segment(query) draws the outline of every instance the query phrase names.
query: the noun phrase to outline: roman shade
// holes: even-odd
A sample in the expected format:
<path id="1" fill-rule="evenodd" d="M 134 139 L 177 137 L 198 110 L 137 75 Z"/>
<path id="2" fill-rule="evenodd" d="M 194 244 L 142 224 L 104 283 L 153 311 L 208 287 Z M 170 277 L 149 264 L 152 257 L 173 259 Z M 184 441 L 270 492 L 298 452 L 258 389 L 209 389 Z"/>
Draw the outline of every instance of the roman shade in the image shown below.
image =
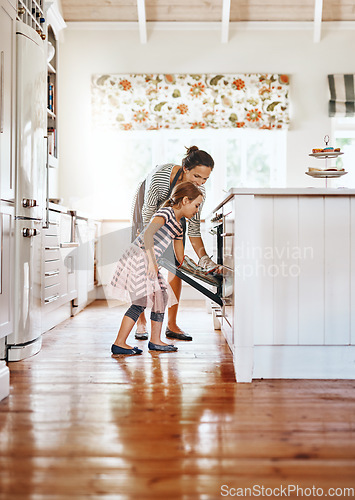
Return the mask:
<path id="1" fill-rule="evenodd" d="M 228 128 L 283 129 L 288 127 L 289 119 L 289 101 L 288 97 L 289 77 L 283 74 L 108 74 L 104 75 L 92 75 L 92 116 L 94 128 L 112 128 L 120 130 L 136 130 Z"/>
<path id="2" fill-rule="evenodd" d="M 351 117 L 355 116 L 355 105 L 354 74 L 337 74 L 335 75 L 328 75 L 329 90 L 330 94 L 329 107 L 329 117 Z"/>

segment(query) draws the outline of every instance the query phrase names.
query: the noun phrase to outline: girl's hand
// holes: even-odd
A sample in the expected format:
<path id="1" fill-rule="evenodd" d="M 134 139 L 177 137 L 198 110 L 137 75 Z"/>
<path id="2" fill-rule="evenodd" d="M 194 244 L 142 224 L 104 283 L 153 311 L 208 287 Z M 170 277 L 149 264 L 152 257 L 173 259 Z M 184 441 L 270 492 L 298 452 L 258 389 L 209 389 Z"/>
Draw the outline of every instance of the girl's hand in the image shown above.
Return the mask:
<path id="1" fill-rule="evenodd" d="M 147 273 L 149 279 L 154 280 L 157 276 L 159 270 L 158 267 L 157 263 L 149 259 Z"/>
<path id="2" fill-rule="evenodd" d="M 177 260 L 181 265 L 184 259 L 184 249 L 183 240 L 174 239 L 173 241 L 173 245 L 175 256 Z"/>

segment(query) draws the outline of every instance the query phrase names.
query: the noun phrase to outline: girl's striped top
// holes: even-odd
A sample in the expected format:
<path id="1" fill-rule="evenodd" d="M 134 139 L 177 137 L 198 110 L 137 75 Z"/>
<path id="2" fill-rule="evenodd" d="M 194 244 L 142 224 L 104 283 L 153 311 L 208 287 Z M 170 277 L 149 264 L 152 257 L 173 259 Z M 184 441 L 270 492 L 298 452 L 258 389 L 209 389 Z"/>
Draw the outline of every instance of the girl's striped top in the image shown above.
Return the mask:
<path id="1" fill-rule="evenodd" d="M 164 164 L 153 173 L 148 184 L 146 190 L 142 212 L 144 227 L 148 224 L 155 213 L 161 204 L 166 201 L 169 191 L 171 174 L 174 164 Z M 201 237 L 200 226 L 200 216 L 202 208 L 206 195 L 204 186 L 199 186 L 203 194 L 203 201 L 200 206 L 197 214 L 191 219 L 187 221 L 188 227 L 188 236 L 195 237 Z"/>

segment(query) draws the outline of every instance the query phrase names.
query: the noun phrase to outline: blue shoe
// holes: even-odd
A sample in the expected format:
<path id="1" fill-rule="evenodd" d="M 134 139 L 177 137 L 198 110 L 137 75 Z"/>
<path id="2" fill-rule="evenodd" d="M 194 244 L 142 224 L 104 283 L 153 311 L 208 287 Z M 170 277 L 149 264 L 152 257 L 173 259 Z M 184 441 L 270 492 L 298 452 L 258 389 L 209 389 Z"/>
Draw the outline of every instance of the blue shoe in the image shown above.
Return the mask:
<path id="1" fill-rule="evenodd" d="M 149 341 L 148 346 L 148 348 L 149 350 L 167 352 L 174 352 L 178 350 L 179 349 L 175 346 L 170 344 L 168 345 L 161 345 L 155 344 Z"/>
<path id="2" fill-rule="evenodd" d="M 113 355 L 138 355 L 142 354 L 143 351 L 137 347 L 130 349 L 120 347 L 114 344 L 111 347 L 111 351 Z"/>

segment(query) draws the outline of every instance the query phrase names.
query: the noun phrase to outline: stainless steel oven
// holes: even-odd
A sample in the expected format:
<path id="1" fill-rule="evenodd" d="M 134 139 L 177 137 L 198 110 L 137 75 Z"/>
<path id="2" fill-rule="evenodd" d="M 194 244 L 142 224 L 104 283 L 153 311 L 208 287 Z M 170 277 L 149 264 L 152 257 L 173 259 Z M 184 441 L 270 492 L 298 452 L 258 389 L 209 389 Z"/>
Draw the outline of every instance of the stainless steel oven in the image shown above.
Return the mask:
<path id="1" fill-rule="evenodd" d="M 220 307 L 216 305 L 213 306 L 216 316 L 220 319 L 222 325 L 222 329 L 227 339 L 229 345 L 233 345 L 234 338 L 233 329 L 234 303 L 234 241 L 235 215 L 233 199 L 221 206 L 212 216 L 210 220 L 210 233 L 214 235 L 213 242 L 213 255 L 217 256 L 217 263 L 223 266 L 223 280 L 218 291 L 222 298 L 223 305 Z"/>

